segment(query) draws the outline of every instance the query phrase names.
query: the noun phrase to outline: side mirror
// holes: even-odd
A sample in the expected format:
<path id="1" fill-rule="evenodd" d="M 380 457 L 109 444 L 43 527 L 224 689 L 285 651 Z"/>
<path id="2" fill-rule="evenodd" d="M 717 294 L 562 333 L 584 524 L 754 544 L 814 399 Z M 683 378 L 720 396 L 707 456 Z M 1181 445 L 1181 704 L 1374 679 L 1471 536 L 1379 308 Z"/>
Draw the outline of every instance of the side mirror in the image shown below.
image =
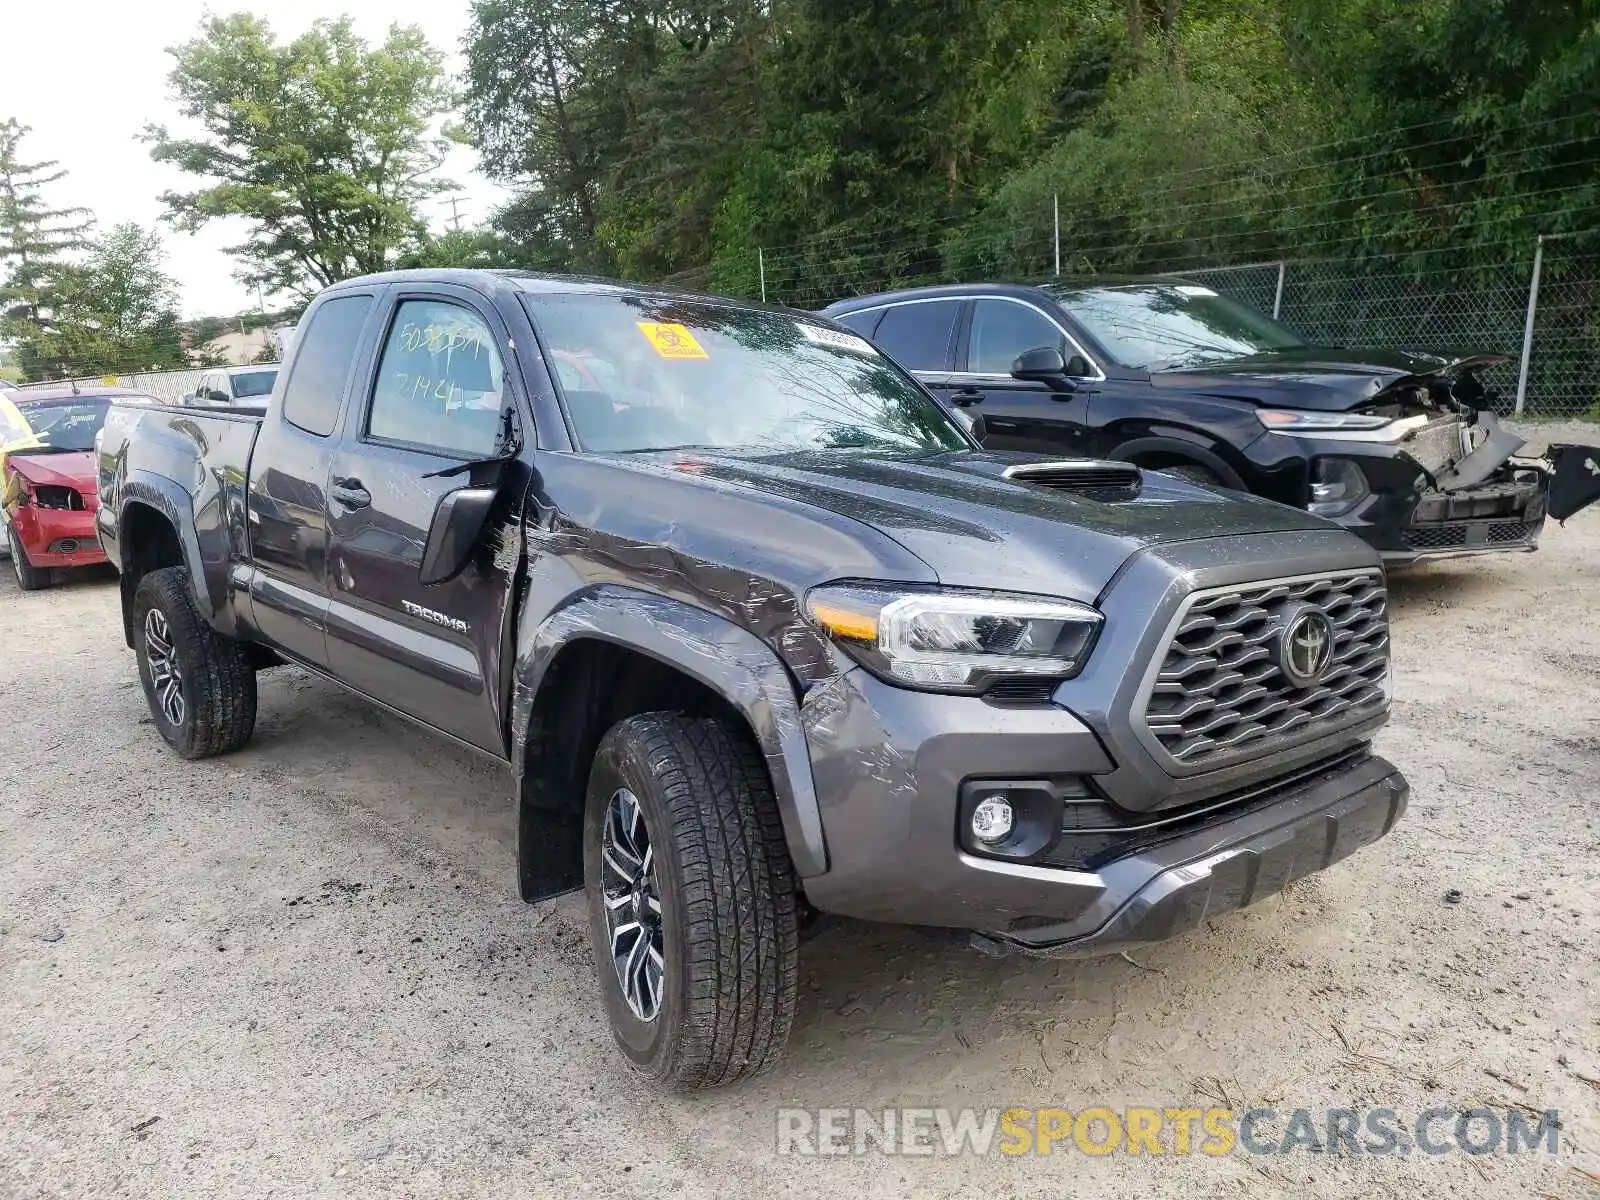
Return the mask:
<path id="1" fill-rule="evenodd" d="M 218 389 L 212 389 L 208 391 L 206 398 L 213 403 L 223 404 L 227 404 L 231 403 L 231 396 L 225 391 Z"/>
<path id="2" fill-rule="evenodd" d="M 1041 347 L 1025 351 L 1014 360 L 1011 371 L 1012 377 L 1019 380 L 1043 383 L 1057 391 L 1068 392 L 1075 390 L 1077 385 L 1069 378 L 1071 373 L 1059 350 L 1053 347 Z M 1081 363 L 1081 359 L 1075 355 L 1074 362 Z M 1087 373 L 1086 365 L 1083 373 Z"/>
<path id="3" fill-rule="evenodd" d="M 498 492 L 492 487 L 466 487 L 447 493 L 440 502 L 432 520 L 419 572 L 420 582 L 425 585 L 446 582 L 460 573 L 467 563 Z"/>

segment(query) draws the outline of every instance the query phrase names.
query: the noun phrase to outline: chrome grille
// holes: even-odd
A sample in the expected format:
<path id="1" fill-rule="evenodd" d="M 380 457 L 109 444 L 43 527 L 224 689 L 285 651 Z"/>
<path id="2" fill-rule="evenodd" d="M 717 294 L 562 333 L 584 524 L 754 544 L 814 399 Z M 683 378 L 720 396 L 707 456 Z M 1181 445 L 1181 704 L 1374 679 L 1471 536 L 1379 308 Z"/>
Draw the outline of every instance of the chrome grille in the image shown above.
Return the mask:
<path id="1" fill-rule="evenodd" d="M 1146 705 L 1146 726 L 1168 756 L 1185 768 L 1212 767 L 1314 738 L 1384 709 L 1388 652 L 1385 585 L 1380 571 L 1263 582 L 1195 593 L 1181 609 Z M 1323 611 L 1334 629 L 1334 649 L 1322 679 L 1306 689 L 1294 687 L 1277 666 L 1277 642 L 1294 613 L 1304 606 Z"/>

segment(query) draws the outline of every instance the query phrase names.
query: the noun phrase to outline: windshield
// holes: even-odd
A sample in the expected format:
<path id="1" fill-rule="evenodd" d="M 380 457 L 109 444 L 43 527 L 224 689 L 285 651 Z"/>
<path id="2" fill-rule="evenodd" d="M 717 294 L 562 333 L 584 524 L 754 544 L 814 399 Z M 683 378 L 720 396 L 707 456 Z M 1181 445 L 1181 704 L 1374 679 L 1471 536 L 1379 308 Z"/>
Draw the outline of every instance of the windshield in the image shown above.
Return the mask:
<path id="1" fill-rule="evenodd" d="M 1142 284 L 1138 285 L 1046 288 L 1119 365 L 1133 369 L 1155 370 L 1242 358 L 1259 353 L 1301 347 L 1305 343 L 1271 319 L 1208 288 L 1186 284 Z"/>
<path id="2" fill-rule="evenodd" d="M 232 379 L 233 392 L 236 399 L 270 396 L 277 374 L 277 368 L 273 369 L 233 374 Z"/>
<path id="3" fill-rule="evenodd" d="M 0 395 L 0 448 L 4 448 L 16 443 L 31 441 L 33 434 L 27 422 L 16 406 Z"/>
<path id="4" fill-rule="evenodd" d="M 24 415 L 38 437 L 40 446 L 46 450 L 69 451 L 93 450 L 95 436 L 103 425 L 111 403 L 108 398 L 86 398 L 69 402 L 50 402 L 25 406 Z"/>
<path id="5" fill-rule="evenodd" d="M 524 295 L 549 352 L 569 419 L 582 449 L 601 451 L 642 451 L 683 447 L 880 448 L 941 451 L 969 448 L 969 443 L 923 389 L 861 338 L 790 315 L 696 301 L 595 294 Z"/>

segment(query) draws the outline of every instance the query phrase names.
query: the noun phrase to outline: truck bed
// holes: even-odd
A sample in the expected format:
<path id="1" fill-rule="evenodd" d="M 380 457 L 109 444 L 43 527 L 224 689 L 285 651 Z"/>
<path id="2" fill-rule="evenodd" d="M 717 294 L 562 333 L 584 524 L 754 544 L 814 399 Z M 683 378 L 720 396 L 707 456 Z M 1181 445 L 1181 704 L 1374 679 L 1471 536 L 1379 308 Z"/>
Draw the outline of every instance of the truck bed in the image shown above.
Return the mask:
<path id="1" fill-rule="evenodd" d="M 196 579 L 197 599 L 208 617 L 227 611 L 227 580 L 231 563 L 247 552 L 246 497 L 250 457 L 266 411 L 263 406 L 207 408 L 144 404 L 113 406 L 97 442 L 97 473 L 101 505 L 97 518 L 97 532 L 110 560 L 120 566 L 139 547 L 119 545 L 119 519 L 128 504 L 143 504 L 169 515 L 180 515 L 175 527 L 194 531 L 196 545 L 182 547 Z"/>

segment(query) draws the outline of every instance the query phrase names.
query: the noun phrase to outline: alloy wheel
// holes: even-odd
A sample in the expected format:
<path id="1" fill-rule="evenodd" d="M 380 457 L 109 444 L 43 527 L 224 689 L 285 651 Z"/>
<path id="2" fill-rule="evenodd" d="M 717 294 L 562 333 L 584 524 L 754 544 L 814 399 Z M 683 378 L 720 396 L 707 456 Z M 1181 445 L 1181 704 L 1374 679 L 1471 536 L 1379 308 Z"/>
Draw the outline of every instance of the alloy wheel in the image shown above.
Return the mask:
<path id="1" fill-rule="evenodd" d="M 601 884 L 611 956 L 624 997 L 635 1018 L 651 1023 L 660 1012 L 665 971 L 662 907 L 649 830 L 637 796 L 624 787 L 615 792 L 608 804 L 601 836 Z"/>
<path id="2" fill-rule="evenodd" d="M 157 699 L 163 713 L 173 726 L 182 726 L 185 713 L 181 674 L 167 619 L 159 609 L 152 608 L 147 612 L 144 624 L 146 658 Z"/>

